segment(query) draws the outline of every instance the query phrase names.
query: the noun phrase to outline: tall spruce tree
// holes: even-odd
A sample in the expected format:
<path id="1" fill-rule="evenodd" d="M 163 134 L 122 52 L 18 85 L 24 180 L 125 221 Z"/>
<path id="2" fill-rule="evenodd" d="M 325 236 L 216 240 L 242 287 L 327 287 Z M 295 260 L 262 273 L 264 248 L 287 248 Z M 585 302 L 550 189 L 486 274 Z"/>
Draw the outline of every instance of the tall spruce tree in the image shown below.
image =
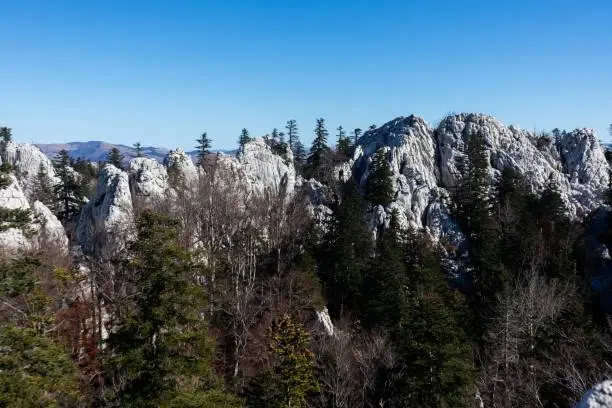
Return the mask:
<path id="1" fill-rule="evenodd" d="M 291 120 L 288 120 L 285 127 L 287 131 L 287 135 L 289 146 L 293 151 L 294 147 L 295 142 L 299 140 L 299 132 L 297 124 L 297 121 L 293 119 L 289 119 Z"/>
<path id="2" fill-rule="evenodd" d="M 252 139 L 249 134 L 248 130 L 245 128 L 243 128 L 240 135 L 238 142 L 239 147 L 238 152 L 239 153 L 245 152 L 244 151 L 244 146 L 248 143 L 252 141 Z"/>
<path id="3" fill-rule="evenodd" d="M 210 149 L 212 146 L 212 140 L 208 137 L 207 132 L 204 132 L 199 139 L 196 139 L 197 144 L 196 147 L 198 162 L 199 166 L 203 166 L 204 162 L 204 158 L 210 153 Z"/>
<path id="4" fill-rule="evenodd" d="M 322 246 L 318 256 L 318 265 L 319 275 L 323 283 L 328 295 L 330 313 L 337 318 L 346 312 L 355 313 L 359 311 L 362 297 L 364 274 L 368 266 L 373 247 L 371 234 L 368 230 L 362 218 L 363 203 L 354 182 L 350 181 L 344 188 L 345 193 L 341 203 L 332 216 L 328 221 L 327 233 L 324 237 Z"/>
<path id="5" fill-rule="evenodd" d="M 0 138 L 2 142 L 7 143 L 12 141 L 12 129 L 7 127 L 0 127 Z"/>
<path id="6" fill-rule="evenodd" d="M 357 128 L 352 131 L 353 140 L 353 145 L 356 145 L 358 140 L 363 132 L 362 129 L 358 128 Z"/>
<path id="7" fill-rule="evenodd" d="M 325 126 L 325 121 L 322 117 L 316 120 L 315 135 L 306 164 L 306 168 L 308 176 L 318 178 L 322 170 L 325 160 L 330 149 L 327 143 L 328 135 L 329 134 Z"/>
<path id="8" fill-rule="evenodd" d="M 118 148 L 114 147 L 109 151 L 109 152 L 106 157 L 106 163 L 110 164 L 118 168 L 119 169 L 123 170 L 124 168 L 125 157 L 124 156 Z"/>
<path id="9" fill-rule="evenodd" d="M 140 142 L 136 142 L 133 146 L 136 151 L 136 157 L 142 157 L 142 146 Z"/>
<path id="10" fill-rule="evenodd" d="M 236 407 L 240 405 L 238 399 L 224 393 L 213 372 L 213 356 L 214 342 L 208 333 L 207 324 L 203 317 L 205 308 L 205 292 L 194 280 L 195 270 L 188 253 L 178 244 L 179 222 L 169 217 L 146 210 L 137 221 L 137 239 L 131 247 L 131 260 L 128 267 L 136 278 L 134 312 L 120 321 L 117 330 L 110 334 L 108 341 L 108 371 L 115 382 L 120 386 L 115 398 L 118 405 L 124 407 L 214 407 Z"/>
<path id="11" fill-rule="evenodd" d="M 346 132 L 342 126 L 339 126 L 337 129 L 338 132 L 337 137 L 337 151 L 346 157 L 348 157 L 350 153 L 351 146 L 350 139 L 347 137 Z"/>
<path id="12" fill-rule="evenodd" d="M 46 205 L 48 208 L 53 209 L 56 207 L 56 202 L 51 178 L 48 173 L 44 165 L 41 163 L 38 170 L 35 181 L 33 190 L 33 194 L 36 199 Z"/>
<path id="13" fill-rule="evenodd" d="M 78 214 L 85 198 L 84 189 L 84 185 L 78 180 L 77 175 L 74 170 L 70 167 L 71 160 L 66 150 L 62 149 L 52 160 L 56 176 L 59 178 L 59 182 L 54 186 L 53 191 L 56 198 L 59 202 L 59 207 L 57 213 L 58 218 L 63 222 L 71 220 L 74 216 Z"/>
<path id="14" fill-rule="evenodd" d="M 380 205 L 386 206 L 393 201 L 394 195 L 392 177 L 392 173 L 385 150 L 381 148 L 375 154 L 372 161 L 369 174 L 366 185 L 366 196 L 367 198 L 373 206 Z"/>

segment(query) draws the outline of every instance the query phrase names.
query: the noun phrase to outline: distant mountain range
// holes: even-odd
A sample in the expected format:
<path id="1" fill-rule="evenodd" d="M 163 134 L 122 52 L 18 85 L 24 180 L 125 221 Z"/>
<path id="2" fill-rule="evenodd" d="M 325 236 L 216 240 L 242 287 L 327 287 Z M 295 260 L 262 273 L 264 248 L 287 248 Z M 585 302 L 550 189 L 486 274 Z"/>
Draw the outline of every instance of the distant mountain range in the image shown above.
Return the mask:
<path id="1" fill-rule="evenodd" d="M 124 156 L 127 162 L 136 156 L 136 150 L 134 147 L 117 144 L 113 144 L 102 141 L 89 141 L 85 142 L 74 142 L 50 144 L 37 144 L 36 146 L 48 157 L 53 158 L 60 150 L 65 149 L 72 158 L 83 158 L 93 162 L 98 162 L 106 160 L 106 156 L 111 149 L 115 147 L 119 149 Z M 142 146 L 142 155 L 157 160 L 161 163 L 170 150 L 162 147 Z M 236 150 L 218 150 L 218 152 L 226 154 L 234 154 Z M 187 154 L 193 158 L 196 156 L 196 151 L 188 151 Z"/>

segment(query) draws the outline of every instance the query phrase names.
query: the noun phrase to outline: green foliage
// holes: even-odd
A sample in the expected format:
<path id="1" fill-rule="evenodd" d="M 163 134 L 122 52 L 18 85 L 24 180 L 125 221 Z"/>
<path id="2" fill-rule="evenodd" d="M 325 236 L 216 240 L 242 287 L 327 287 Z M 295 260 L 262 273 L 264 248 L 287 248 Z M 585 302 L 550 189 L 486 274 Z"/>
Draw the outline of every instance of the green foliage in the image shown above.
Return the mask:
<path id="1" fill-rule="evenodd" d="M 343 315 L 345 311 L 355 312 L 359 310 L 364 274 L 370 262 L 370 256 L 373 250 L 372 237 L 362 218 L 363 202 L 353 182 L 346 187 L 346 193 L 341 203 L 327 223 L 327 232 L 324 237 L 318 256 L 318 273 L 325 287 L 331 315 L 335 317 Z"/>
<path id="2" fill-rule="evenodd" d="M 245 145 L 253 140 L 250 136 L 248 130 L 245 128 L 243 128 L 240 135 L 238 143 L 239 145 L 239 152 L 243 151 Z"/>
<path id="3" fill-rule="evenodd" d="M 9 408 L 36 407 L 74 407 L 84 405 L 84 399 L 79 390 L 79 375 L 75 365 L 66 354 L 62 347 L 31 329 L 25 329 L 12 326 L 1 326 L 0 331 L 0 406 Z"/>
<path id="4" fill-rule="evenodd" d="M 114 166 L 119 169 L 123 170 L 124 166 L 125 158 L 118 148 L 114 147 L 108 152 L 106 159 L 106 163 L 110 164 Z"/>
<path id="5" fill-rule="evenodd" d="M 342 126 L 337 127 L 338 132 L 338 136 L 337 134 L 338 139 L 337 144 L 337 151 L 341 154 L 346 157 L 350 157 L 351 145 L 350 139 L 347 136 L 345 131 Z"/>
<path id="6" fill-rule="evenodd" d="M 19 296 L 30 292 L 34 289 L 35 281 L 33 274 L 34 269 L 41 265 L 40 261 L 34 258 L 26 257 L 11 261 L 0 261 L 0 296 L 13 297 Z"/>
<path id="7" fill-rule="evenodd" d="M 288 143 L 290 148 L 294 150 L 294 145 L 299 139 L 299 132 L 297 124 L 297 121 L 293 119 L 289 120 L 288 120 L 285 127 L 287 131 Z"/>
<path id="8" fill-rule="evenodd" d="M 207 132 L 204 132 L 199 139 L 196 139 L 197 144 L 196 147 L 198 163 L 201 167 L 204 163 L 204 158 L 210 153 L 210 149 L 212 146 L 212 140 L 208 137 Z"/>
<path id="9" fill-rule="evenodd" d="M 80 180 L 71 167 L 71 160 L 66 150 L 62 149 L 53 160 L 53 164 L 56 175 L 60 180 L 53 188 L 54 195 L 60 203 L 57 213 L 58 218 L 65 223 L 70 220 L 79 213 L 84 201 L 86 194 L 86 185 Z"/>
<path id="10" fill-rule="evenodd" d="M 392 172 L 384 150 L 383 149 L 379 149 L 374 156 L 372 162 L 369 175 L 366 186 L 366 197 L 373 206 L 380 205 L 386 206 L 392 202 L 394 197 L 394 194 L 392 178 Z"/>
<path id="11" fill-rule="evenodd" d="M 325 121 L 322 117 L 316 120 L 315 135 L 306 164 L 306 169 L 308 177 L 315 177 L 320 174 L 323 169 L 325 161 L 330 150 L 330 149 L 327 143 L 328 132 L 325 126 Z"/>
<path id="12" fill-rule="evenodd" d="M 315 356 L 309 349 L 310 338 L 307 331 L 298 323 L 294 322 L 287 314 L 276 319 L 273 323 L 269 333 L 270 343 L 270 352 L 273 363 L 270 371 L 266 372 L 255 382 L 248 406 L 260 408 L 307 408 L 307 396 L 319 390 L 315 375 Z"/>
<path id="13" fill-rule="evenodd" d="M 207 325 L 202 316 L 205 306 L 205 292 L 194 281 L 195 270 L 186 251 L 177 244 L 179 223 L 175 220 L 146 210 L 137 221 L 138 238 L 131 247 L 132 257 L 129 267 L 136 276 L 135 290 L 137 294 L 134 312 L 121 321 L 117 330 L 108 339 L 109 360 L 107 366 L 115 381 L 121 384 L 114 398 L 121 407 L 181 406 L 181 405 L 206 407 L 213 397 L 219 400 L 223 399 L 212 365 L 214 344 L 207 332 Z M 235 398 L 227 395 L 224 400 L 227 406 L 237 406 Z"/>
<path id="14" fill-rule="evenodd" d="M 140 142 L 136 142 L 133 146 L 135 148 L 136 152 L 136 157 L 142 157 L 142 146 Z"/>
<path id="15" fill-rule="evenodd" d="M 55 204 L 55 197 L 51 178 L 48 174 L 45 168 L 41 162 L 37 173 L 33 190 L 33 194 L 36 200 L 40 201 L 44 204 L 49 208 L 53 208 Z"/>
<path id="16" fill-rule="evenodd" d="M 357 128 L 353 130 L 352 135 L 353 141 L 353 145 L 357 145 L 358 140 L 361 136 L 363 132 L 362 129 L 358 128 Z"/>
<path id="17" fill-rule="evenodd" d="M 0 138 L 2 142 L 7 143 L 12 141 L 12 129 L 7 127 L 0 127 Z"/>

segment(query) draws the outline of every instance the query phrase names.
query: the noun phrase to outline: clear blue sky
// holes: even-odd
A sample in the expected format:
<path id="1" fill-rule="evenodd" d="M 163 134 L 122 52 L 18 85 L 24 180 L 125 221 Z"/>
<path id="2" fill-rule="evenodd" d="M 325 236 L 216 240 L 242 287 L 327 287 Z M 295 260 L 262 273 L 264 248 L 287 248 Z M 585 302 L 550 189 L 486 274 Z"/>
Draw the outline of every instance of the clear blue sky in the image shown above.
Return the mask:
<path id="1" fill-rule="evenodd" d="M 304 142 L 309 142 L 316 117 L 325 117 L 332 136 L 339 123 L 348 129 L 383 123 L 397 116 L 415 113 L 434 123 L 449 112 L 484 112 L 527 129 L 593 127 L 601 139 L 608 139 L 606 128 L 612 121 L 612 1 L 608 0 L 365 1 L 234 1 L 118 1 L 0 0 L 0 123 L 12 127 L 17 140 L 43 142 L 98 140 L 128 144 L 139 141 L 146 145 L 191 148 L 200 132 L 207 130 L 217 148 L 233 147 L 243 126 L 256 136 L 284 126 L 286 119 L 297 118 Z"/>

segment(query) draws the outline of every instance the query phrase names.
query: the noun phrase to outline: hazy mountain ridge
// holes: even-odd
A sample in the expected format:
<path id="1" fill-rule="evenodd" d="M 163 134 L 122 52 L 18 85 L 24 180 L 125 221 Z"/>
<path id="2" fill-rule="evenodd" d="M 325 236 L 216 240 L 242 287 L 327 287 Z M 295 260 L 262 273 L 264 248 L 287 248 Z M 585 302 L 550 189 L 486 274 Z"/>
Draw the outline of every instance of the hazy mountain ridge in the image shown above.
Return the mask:
<path id="1" fill-rule="evenodd" d="M 125 157 L 126 163 L 137 156 L 136 149 L 133 147 L 120 144 L 115 144 L 102 141 L 89 141 L 85 142 L 75 142 L 42 144 L 35 144 L 47 157 L 52 158 L 61 150 L 65 149 L 72 158 L 82 158 L 94 162 L 104 161 L 109 151 L 113 148 L 118 148 Z M 147 146 L 143 146 L 141 155 L 152 158 L 161 163 L 171 150 L 164 147 Z M 236 150 L 213 150 L 227 154 L 233 154 Z M 190 157 L 195 158 L 196 154 L 195 150 L 186 152 Z"/>

